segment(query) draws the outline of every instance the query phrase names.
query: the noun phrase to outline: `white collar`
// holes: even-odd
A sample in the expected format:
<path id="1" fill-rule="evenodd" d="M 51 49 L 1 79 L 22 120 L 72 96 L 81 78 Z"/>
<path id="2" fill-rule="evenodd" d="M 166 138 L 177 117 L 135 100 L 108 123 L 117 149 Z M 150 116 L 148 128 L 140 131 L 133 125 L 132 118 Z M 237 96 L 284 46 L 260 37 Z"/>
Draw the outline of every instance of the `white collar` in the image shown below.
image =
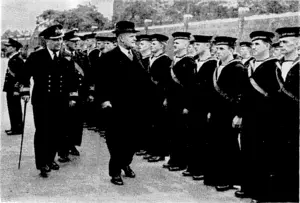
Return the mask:
<path id="1" fill-rule="evenodd" d="M 54 58 L 54 52 L 49 49 L 47 46 L 48 53 L 49 52 L 52 59 Z M 58 52 L 60 51 L 56 51 L 55 54 L 56 52 L 56 56 L 58 56 Z"/>
<path id="2" fill-rule="evenodd" d="M 129 53 L 129 50 L 132 54 L 132 51 L 121 46 L 119 46 L 120 50 L 127 56 L 129 57 L 128 51 Z"/>

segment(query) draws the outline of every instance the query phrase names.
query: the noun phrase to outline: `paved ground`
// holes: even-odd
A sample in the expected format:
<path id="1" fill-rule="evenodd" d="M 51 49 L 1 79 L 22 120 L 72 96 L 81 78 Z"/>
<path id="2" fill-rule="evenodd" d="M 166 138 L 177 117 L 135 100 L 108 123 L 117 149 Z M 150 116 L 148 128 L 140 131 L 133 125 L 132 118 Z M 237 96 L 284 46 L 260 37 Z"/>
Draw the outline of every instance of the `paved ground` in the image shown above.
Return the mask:
<path id="1" fill-rule="evenodd" d="M 8 136 L 4 133 L 4 129 L 10 128 L 6 105 L 5 94 L 1 92 L 1 167 L 0 171 L 1 179 L 1 202 L 17 202 L 40 203 L 44 202 L 61 203 L 99 202 L 158 203 L 171 203 L 175 202 L 184 203 L 196 203 L 200 202 L 217 203 L 248 203 L 251 199 L 239 199 L 234 197 L 234 190 L 218 193 L 214 188 L 203 185 L 202 181 L 198 182 L 192 181 L 190 178 L 182 177 L 180 172 L 169 172 L 161 167 L 164 162 L 154 163 L 149 163 L 145 161 L 140 157 L 134 157 L 132 168 L 138 176 L 134 179 L 124 178 L 125 186 L 116 186 L 111 184 L 108 174 L 108 166 L 109 154 L 104 139 L 92 131 L 84 130 L 83 141 L 82 145 L 79 149 L 81 157 L 71 157 L 72 161 L 68 163 L 60 164 L 61 167 L 59 171 L 52 171 L 47 179 L 39 177 L 38 172 L 35 168 L 34 159 L 33 141 L 34 127 L 31 105 L 28 106 L 24 139 L 22 161 L 20 170 L 17 169 L 19 151 L 21 136 Z M 1 90 L 2 90 L 5 60 L 1 59 Z"/>

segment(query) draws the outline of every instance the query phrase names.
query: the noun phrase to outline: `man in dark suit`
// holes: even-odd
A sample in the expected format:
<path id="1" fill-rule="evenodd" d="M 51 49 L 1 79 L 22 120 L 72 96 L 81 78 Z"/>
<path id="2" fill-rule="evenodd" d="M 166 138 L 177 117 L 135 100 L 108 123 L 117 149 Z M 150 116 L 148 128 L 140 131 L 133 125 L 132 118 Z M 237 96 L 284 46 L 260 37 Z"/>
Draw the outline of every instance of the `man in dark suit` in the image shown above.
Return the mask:
<path id="1" fill-rule="evenodd" d="M 27 59 L 22 77 L 24 100 L 29 100 L 29 93 L 30 79 L 32 76 L 34 83 L 32 94 L 32 102 L 35 127 L 36 129 L 34 139 L 34 143 L 36 168 L 41 171 L 40 175 L 46 178 L 51 170 L 58 170 L 59 166 L 54 160 L 57 152 L 65 148 L 66 142 L 67 127 L 66 122 L 69 105 L 74 105 L 77 91 L 71 89 L 75 87 L 72 77 L 74 73 L 74 63 L 65 58 L 59 53 L 61 48 L 63 33 L 61 32 L 62 26 L 60 25 L 53 25 L 41 32 L 39 36 L 44 38 L 46 42 L 46 48 L 40 50 L 32 53 Z M 59 159 L 59 161 L 64 162 L 69 161 L 67 154 Z"/>
<path id="2" fill-rule="evenodd" d="M 24 67 L 24 62 L 20 55 L 19 50 L 22 46 L 22 44 L 15 40 L 10 37 L 8 42 L 4 44 L 6 48 L 7 52 L 9 58 L 8 63 L 3 90 L 6 94 L 7 104 L 9 114 L 11 129 L 4 131 L 9 135 L 14 135 L 22 133 L 22 112 L 20 92 L 20 86 L 19 81 L 20 77 L 20 73 Z"/>
<path id="3" fill-rule="evenodd" d="M 244 89 L 247 79 L 247 74 L 240 60 L 234 58 L 233 54 L 236 38 L 224 36 L 216 36 L 215 41 L 217 52 L 217 56 L 219 60 L 218 66 L 213 74 L 213 78 L 214 90 L 212 94 L 212 104 L 210 122 L 211 127 L 208 145 L 208 149 L 209 163 L 207 163 L 207 171 L 205 179 L 208 180 L 208 175 L 210 184 L 214 185 L 218 191 L 223 191 L 231 189 L 234 185 L 238 184 L 239 178 L 238 174 L 239 170 L 238 169 L 240 157 L 239 158 L 240 153 L 238 141 L 238 131 L 233 127 L 240 126 L 241 120 L 241 98 L 243 97 Z"/>
<path id="4" fill-rule="evenodd" d="M 99 93 L 99 99 L 103 108 L 111 108 L 111 117 L 110 126 L 106 133 L 106 139 L 108 148 L 110 153 L 109 170 L 109 174 L 111 177 L 111 183 L 118 185 L 123 185 L 123 181 L 121 177 L 121 170 L 124 170 L 125 176 L 134 178 L 135 174 L 130 167 L 133 156 L 137 148 L 134 142 L 141 136 L 143 136 L 143 129 L 139 126 L 143 126 L 144 119 L 147 117 L 144 110 L 148 107 L 144 105 L 148 102 L 147 86 L 148 88 L 150 82 L 141 60 L 142 58 L 140 54 L 132 49 L 135 47 L 136 39 L 136 31 L 134 27 L 134 23 L 127 21 L 121 21 L 116 24 L 116 28 L 113 32 L 117 35 L 118 46 L 103 56 L 103 63 L 98 65 L 104 65 L 102 75 L 99 75 L 99 84 L 96 84 L 96 88 Z"/>

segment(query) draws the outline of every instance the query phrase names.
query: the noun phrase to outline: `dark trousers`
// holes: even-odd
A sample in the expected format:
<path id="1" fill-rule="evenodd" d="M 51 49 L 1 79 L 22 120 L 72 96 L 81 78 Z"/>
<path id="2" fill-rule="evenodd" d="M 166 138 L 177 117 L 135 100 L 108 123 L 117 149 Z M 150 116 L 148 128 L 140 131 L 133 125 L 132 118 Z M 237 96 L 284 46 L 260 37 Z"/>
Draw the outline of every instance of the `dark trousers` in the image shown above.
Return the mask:
<path id="1" fill-rule="evenodd" d="M 204 175 L 206 163 L 207 161 L 207 147 L 206 142 L 207 144 L 208 129 L 207 116 L 208 112 L 205 111 L 195 110 L 191 112 L 190 121 L 190 137 L 188 140 L 188 158 L 187 156 L 188 164 L 188 171 L 192 173 L 194 175 Z"/>
<path id="2" fill-rule="evenodd" d="M 212 112 L 211 121 L 211 126 L 209 138 L 208 142 L 208 146 L 209 151 L 207 152 L 208 160 L 204 183 L 210 185 L 236 185 L 240 184 L 240 151 L 238 141 L 238 133 L 237 129 L 232 129 L 232 121 L 234 116 L 230 115 L 230 113 L 223 110 L 223 113 L 219 108 L 218 111 Z"/>
<path id="3" fill-rule="evenodd" d="M 9 116 L 10 120 L 11 130 L 17 131 L 21 130 L 22 126 L 22 114 L 21 97 L 19 96 L 15 96 L 14 97 L 13 92 L 7 92 L 6 94 L 7 100 L 7 104 Z"/>
<path id="4" fill-rule="evenodd" d="M 182 114 L 182 110 L 178 108 L 170 108 L 168 112 L 168 117 L 172 126 L 170 126 L 169 133 L 169 139 L 170 159 L 168 163 L 171 165 L 176 166 L 183 167 L 183 168 L 187 166 L 187 141 L 185 138 L 191 136 L 189 135 L 188 124 L 188 115 L 184 115 Z"/>
<path id="5" fill-rule="evenodd" d="M 67 144 L 71 146 L 69 147 L 76 146 L 80 146 L 82 141 L 83 125 L 83 107 L 81 102 L 79 100 L 74 107 L 69 107 L 68 112 L 68 132 L 67 136 L 68 138 L 68 142 Z"/>
<path id="6" fill-rule="evenodd" d="M 151 122 L 152 126 L 151 131 L 151 136 L 149 136 L 149 150 L 148 150 L 151 155 L 158 156 L 167 156 L 169 153 L 168 142 L 170 125 L 166 110 L 162 107 L 157 107 L 157 108 L 153 110 L 153 114 L 151 118 Z"/>
<path id="7" fill-rule="evenodd" d="M 136 141 L 139 137 L 139 136 L 143 136 L 142 131 L 139 126 L 141 126 L 140 123 L 143 119 L 134 119 L 138 117 L 133 113 L 130 117 L 126 116 L 131 114 L 123 113 L 114 113 L 112 109 L 106 109 L 106 111 L 110 116 L 107 117 L 109 120 L 107 124 L 108 125 L 106 133 L 106 143 L 110 154 L 109 169 L 109 175 L 113 177 L 113 176 L 117 176 L 121 174 L 121 170 L 130 165 L 132 161 L 134 154 L 137 150 Z"/>
<path id="8" fill-rule="evenodd" d="M 38 169 L 44 166 L 49 164 L 54 161 L 57 152 L 65 148 L 67 142 L 66 131 L 66 126 L 67 112 L 68 104 L 60 103 L 56 101 L 50 102 L 48 103 L 34 104 L 33 107 L 34 120 L 36 131 L 35 130 L 34 143 L 36 167 Z"/>
<path id="9" fill-rule="evenodd" d="M 97 107 L 95 102 L 94 101 L 92 102 L 88 102 L 86 103 L 84 109 L 85 107 L 84 118 L 85 116 L 85 121 L 88 127 L 98 127 L 99 125 L 98 121 L 97 120 Z"/>

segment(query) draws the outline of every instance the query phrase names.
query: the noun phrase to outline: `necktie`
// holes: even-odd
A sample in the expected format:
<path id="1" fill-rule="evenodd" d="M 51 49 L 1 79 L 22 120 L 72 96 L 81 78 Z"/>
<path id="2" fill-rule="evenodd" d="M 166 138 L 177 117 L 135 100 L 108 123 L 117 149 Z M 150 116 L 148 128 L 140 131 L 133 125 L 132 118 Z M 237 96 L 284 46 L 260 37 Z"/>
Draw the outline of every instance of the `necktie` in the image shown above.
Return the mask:
<path id="1" fill-rule="evenodd" d="M 56 52 L 53 51 L 53 55 L 54 55 L 53 59 L 56 63 L 58 60 L 58 58 Z"/>
<path id="2" fill-rule="evenodd" d="M 133 60 L 133 56 L 131 50 L 128 50 L 128 56 L 130 60 Z"/>

